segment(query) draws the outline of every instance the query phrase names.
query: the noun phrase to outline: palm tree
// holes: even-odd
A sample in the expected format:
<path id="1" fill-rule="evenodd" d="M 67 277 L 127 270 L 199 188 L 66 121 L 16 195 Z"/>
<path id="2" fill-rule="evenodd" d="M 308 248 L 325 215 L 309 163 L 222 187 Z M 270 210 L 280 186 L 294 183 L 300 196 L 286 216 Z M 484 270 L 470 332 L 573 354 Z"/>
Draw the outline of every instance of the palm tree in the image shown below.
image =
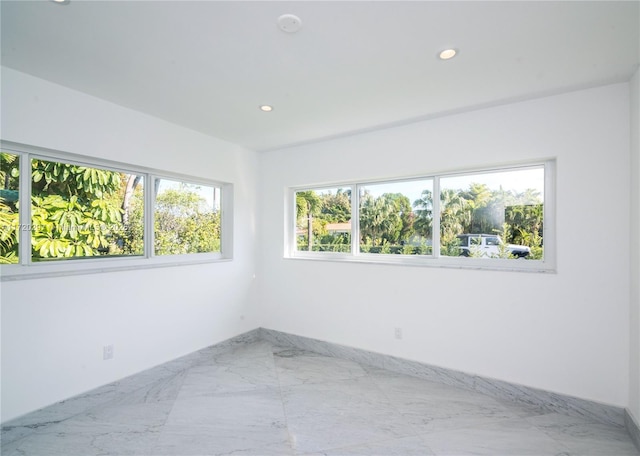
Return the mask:
<path id="1" fill-rule="evenodd" d="M 471 183 L 467 191 L 461 192 L 461 196 L 468 202 L 468 208 L 471 212 L 471 218 L 467 231 L 475 233 L 487 232 L 496 226 L 496 221 L 492 210 L 492 192 L 486 184 L 475 183 Z"/>
<path id="2" fill-rule="evenodd" d="M 464 198 L 459 190 L 447 189 L 443 189 L 440 194 L 441 204 L 440 219 L 441 243 L 443 255 L 458 255 L 458 242 L 457 235 L 463 233 L 470 227 L 472 215 L 472 207 L 468 200 Z"/>
<path id="3" fill-rule="evenodd" d="M 323 202 L 313 190 L 307 190 L 309 191 L 296 192 L 296 206 L 297 218 L 300 224 L 301 221 L 306 219 L 307 223 L 308 245 L 308 251 L 312 251 L 313 243 L 313 217 L 319 213 Z"/>
<path id="4" fill-rule="evenodd" d="M 415 216 L 414 225 L 413 225 L 416 233 L 425 238 L 430 239 L 432 235 L 433 211 L 433 200 L 432 191 L 426 189 L 421 192 L 421 197 L 413 202 L 414 212 Z"/>

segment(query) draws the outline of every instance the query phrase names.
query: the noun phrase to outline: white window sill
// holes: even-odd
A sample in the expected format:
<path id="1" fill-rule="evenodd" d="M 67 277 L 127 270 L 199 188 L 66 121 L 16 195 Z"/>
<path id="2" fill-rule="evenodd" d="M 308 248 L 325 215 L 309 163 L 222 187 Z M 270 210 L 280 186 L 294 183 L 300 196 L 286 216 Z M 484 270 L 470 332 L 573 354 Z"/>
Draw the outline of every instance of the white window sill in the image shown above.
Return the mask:
<path id="1" fill-rule="evenodd" d="M 27 265 L 0 265 L 0 282 L 47 278 L 134 270 L 159 268 L 210 263 L 227 262 L 232 261 L 231 257 L 226 259 L 219 254 L 191 254 L 189 255 L 179 255 L 168 257 L 161 257 L 147 258 L 141 257 L 125 258 L 75 259 L 53 261 L 46 263 L 34 263 Z"/>
<path id="2" fill-rule="evenodd" d="M 325 252 L 321 253 L 303 252 L 296 252 L 295 254 L 285 257 L 285 259 L 353 263 L 358 263 L 401 266 L 480 270 L 515 272 L 546 273 L 556 273 L 556 267 L 549 262 L 536 260 L 514 259 L 473 258 L 444 257 L 436 258 L 429 256 L 416 256 L 385 254 L 367 254 L 353 255 L 345 253 L 337 253 Z"/>

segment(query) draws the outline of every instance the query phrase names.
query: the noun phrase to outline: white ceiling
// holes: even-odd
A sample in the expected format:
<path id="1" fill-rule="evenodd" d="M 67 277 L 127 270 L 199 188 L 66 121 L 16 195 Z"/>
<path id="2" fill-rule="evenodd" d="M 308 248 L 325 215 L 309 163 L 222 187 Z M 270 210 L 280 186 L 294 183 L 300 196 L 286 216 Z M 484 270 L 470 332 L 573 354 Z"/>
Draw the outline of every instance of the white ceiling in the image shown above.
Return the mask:
<path id="1" fill-rule="evenodd" d="M 3 65 L 256 150 L 266 150 L 474 108 L 630 79 L 640 60 L 639 30 L 640 10 L 638 1 L 511 2 L 355 1 L 296 2 L 194 1 L 117 1 L 71 0 L 66 6 L 47 1 L 2 1 L 2 61 Z M 294 35 L 278 30 L 276 19 L 287 12 L 300 16 L 304 27 Z M 459 55 L 448 62 L 436 59 L 437 51 L 449 47 L 459 48 Z M 264 113 L 258 109 L 261 104 L 273 104 L 274 112 Z"/>

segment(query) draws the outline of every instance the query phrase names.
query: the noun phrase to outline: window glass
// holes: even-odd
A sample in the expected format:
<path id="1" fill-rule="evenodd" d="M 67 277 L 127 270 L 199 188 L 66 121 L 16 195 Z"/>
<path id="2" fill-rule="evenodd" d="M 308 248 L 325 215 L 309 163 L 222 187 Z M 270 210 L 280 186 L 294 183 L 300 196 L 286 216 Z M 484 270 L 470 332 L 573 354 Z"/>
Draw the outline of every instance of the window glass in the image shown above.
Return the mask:
<path id="1" fill-rule="evenodd" d="M 39 276 L 60 275 L 156 265 L 192 263 L 192 259 L 181 254 L 203 253 L 197 261 L 212 261 L 232 258 L 231 238 L 221 234 L 223 218 L 228 216 L 226 229 L 232 229 L 233 206 L 220 200 L 227 195 L 232 202 L 233 185 L 210 182 L 198 184 L 168 172 L 161 177 L 143 168 L 69 155 L 62 153 L 2 141 L 0 155 L 0 269 L 2 281 Z"/>
<path id="2" fill-rule="evenodd" d="M 549 220 L 544 220 L 545 200 L 554 195 L 545 195 L 545 185 L 553 186 L 555 164 L 553 160 L 543 163 L 500 169 L 365 183 L 353 182 L 331 188 L 307 188 L 293 192 L 296 202 L 293 220 L 295 236 L 291 236 L 290 251 L 303 258 L 306 252 L 350 252 L 349 260 L 368 262 L 408 263 L 458 267 L 468 262 L 473 268 L 480 267 L 480 262 L 467 260 L 463 257 L 489 259 L 526 259 L 535 261 L 514 263 L 498 261 L 484 263 L 491 269 L 553 270 L 555 257 L 553 237 L 544 240 L 544 223 L 553 223 L 553 199 L 548 201 L 547 208 L 552 210 Z M 350 220 L 352 204 L 358 219 Z M 324 258 L 340 259 L 344 256 L 328 255 Z M 461 260 L 441 259 L 443 257 L 460 257 Z M 434 214 L 434 201 L 439 210 Z"/>
<path id="3" fill-rule="evenodd" d="M 351 188 L 332 188 L 330 189 L 312 189 L 295 192 L 296 212 L 296 251 L 345 252 L 351 252 Z"/>
<path id="4" fill-rule="evenodd" d="M 32 196 L 31 201 L 31 240 L 33 261 L 45 261 L 103 256 L 130 256 L 143 254 L 143 180 L 142 176 L 104 169 L 53 161 L 33 159 L 31 163 Z"/>
<path id="5" fill-rule="evenodd" d="M 4 152 L 0 152 L 0 260 L 0 264 L 11 264 L 18 263 L 19 257 L 18 243 L 19 239 L 19 206 L 18 202 L 19 192 L 19 156 L 17 155 Z"/>
<path id="6" fill-rule="evenodd" d="M 433 200 L 432 202 L 433 180 L 427 179 L 398 182 L 363 185 L 359 187 L 359 220 L 360 238 L 359 248 L 361 253 L 419 255 L 432 255 L 432 244 Z"/>
<path id="7" fill-rule="evenodd" d="M 499 240 L 497 237 L 487 237 L 485 241 L 486 245 L 492 246 L 496 246 L 500 245 Z"/>
<path id="8" fill-rule="evenodd" d="M 219 187 L 178 181 L 167 179 L 155 179 L 154 237 L 154 255 L 168 255 L 202 253 L 216 253 L 221 251 L 221 225 L 220 202 L 221 192 Z"/>
<path id="9" fill-rule="evenodd" d="M 543 232 L 544 194 L 544 167 L 539 167 L 446 177 L 440 178 L 440 251 L 442 256 L 460 256 L 490 258 L 523 258 L 541 260 L 544 256 Z M 460 234 L 481 235 L 492 235 L 486 237 L 484 245 L 475 250 L 462 248 L 460 241 Z"/>

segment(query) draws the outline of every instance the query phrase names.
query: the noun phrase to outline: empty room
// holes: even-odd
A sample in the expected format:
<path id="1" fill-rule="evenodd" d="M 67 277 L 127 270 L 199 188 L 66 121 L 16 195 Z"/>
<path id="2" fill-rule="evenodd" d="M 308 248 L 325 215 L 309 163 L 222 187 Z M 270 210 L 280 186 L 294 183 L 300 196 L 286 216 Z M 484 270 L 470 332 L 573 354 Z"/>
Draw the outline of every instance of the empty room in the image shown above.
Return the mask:
<path id="1" fill-rule="evenodd" d="M 2 456 L 424 455 L 640 455 L 640 1 L 355 1 L 1 0 L 0 186 L 1 452 Z"/>

